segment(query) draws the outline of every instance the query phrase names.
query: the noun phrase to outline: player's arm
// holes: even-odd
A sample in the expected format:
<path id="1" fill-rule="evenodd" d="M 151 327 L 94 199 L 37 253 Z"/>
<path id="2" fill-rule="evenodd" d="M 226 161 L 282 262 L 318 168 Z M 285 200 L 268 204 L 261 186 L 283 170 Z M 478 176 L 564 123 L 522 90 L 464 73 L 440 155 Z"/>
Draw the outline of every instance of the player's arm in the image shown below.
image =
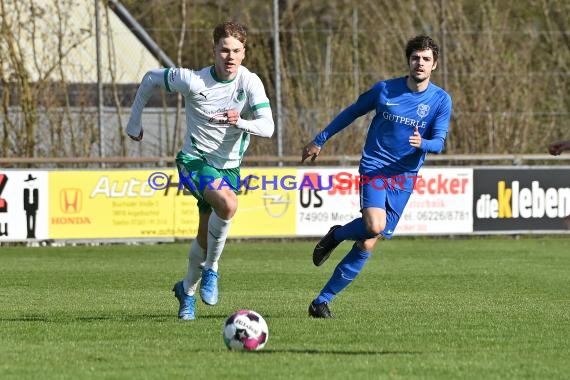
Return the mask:
<path id="1" fill-rule="evenodd" d="M 328 126 L 315 136 L 313 142 L 316 146 L 321 147 L 333 136 L 344 129 L 358 118 L 373 110 L 379 95 L 380 89 L 380 85 L 375 85 L 371 89 L 360 95 L 356 102 L 346 108 L 337 115 Z"/>
<path id="2" fill-rule="evenodd" d="M 373 110 L 380 91 L 380 86 L 377 84 L 371 88 L 371 89 L 360 95 L 356 102 L 346 108 L 337 115 L 328 126 L 315 136 L 313 140 L 302 149 L 302 158 L 301 162 L 303 162 L 309 157 L 311 157 L 311 161 L 315 161 L 322 147 L 332 136 L 341 131 L 349 125 L 355 120 Z"/>
<path id="3" fill-rule="evenodd" d="M 431 138 L 429 139 L 422 138 L 417 128 L 415 129 L 414 133 L 410 138 L 410 145 L 430 153 L 439 153 L 444 149 L 445 141 L 447 135 L 452 111 L 452 102 L 450 97 L 447 95 L 443 100 L 438 111 L 438 114 L 436 118 L 435 123 L 432 129 Z"/>
<path id="4" fill-rule="evenodd" d="M 147 72 L 144 76 L 139 86 L 132 106 L 129 120 L 127 124 L 126 131 L 129 137 L 136 141 L 142 140 L 143 134 L 142 122 L 141 121 L 143 109 L 155 90 L 159 88 L 165 88 L 164 83 L 164 77 L 165 69 L 155 69 Z"/>
<path id="5" fill-rule="evenodd" d="M 170 92 L 175 91 L 183 93 L 188 92 L 189 86 L 189 70 L 185 69 L 170 68 L 164 69 L 154 69 L 147 72 L 144 76 L 139 86 L 132 106 L 129 120 L 127 124 L 126 132 L 133 140 L 140 141 L 143 135 L 142 121 L 141 121 L 143 109 L 146 105 L 153 94 L 158 89 L 164 89 Z"/>
<path id="6" fill-rule="evenodd" d="M 228 110 L 228 122 L 238 128 L 252 135 L 269 138 L 273 135 L 275 127 L 269 100 L 266 94 L 262 81 L 257 75 L 252 73 L 247 84 L 247 97 L 248 105 L 246 105 L 248 117 L 242 119 L 237 110 Z"/>
<path id="7" fill-rule="evenodd" d="M 252 106 L 253 119 L 251 120 L 242 119 L 234 109 L 236 119 L 235 126 L 240 129 L 246 132 L 257 136 L 270 138 L 273 134 L 274 130 L 274 123 L 272 113 L 269 102 L 268 101 L 263 103 Z M 228 115 L 229 121 L 232 125 L 232 119 L 231 115 Z"/>

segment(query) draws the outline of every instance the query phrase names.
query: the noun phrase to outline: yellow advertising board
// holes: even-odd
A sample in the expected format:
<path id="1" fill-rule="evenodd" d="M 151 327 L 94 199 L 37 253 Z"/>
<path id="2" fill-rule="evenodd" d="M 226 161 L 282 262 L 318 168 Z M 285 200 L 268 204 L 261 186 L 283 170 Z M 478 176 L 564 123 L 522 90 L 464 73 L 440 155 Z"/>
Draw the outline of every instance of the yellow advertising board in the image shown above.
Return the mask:
<path id="1" fill-rule="evenodd" d="M 150 178 L 157 170 L 107 170 L 91 171 L 67 171 L 49 172 L 49 216 L 48 221 L 49 237 L 53 239 L 93 239 L 116 238 L 149 238 L 172 237 L 174 232 L 174 202 L 176 191 L 156 190 L 151 185 Z M 173 168 L 161 170 L 165 177 L 163 181 L 176 174 Z"/>
<path id="2" fill-rule="evenodd" d="M 296 169 L 271 168 L 242 168 L 240 178 L 241 185 L 238 194 L 238 209 L 232 221 L 229 237 L 268 237 L 295 236 L 295 213 L 297 192 L 293 190 L 293 183 L 295 179 Z M 187 238 L 196 236 L 198 225 L 198 215 L 195 199 L 191 195 L 187 196 L 178 196 L 175 201 L 174 234 L 176 238 Z"/>
<path id="3" fill-rule="evenodd" d="M 293 168 L 241 168 L 242 185 L 238 197 L 238 210 L 233 220 L 230 232 L 230 237 L 277 237 L 296 236 L 296 206 L 297 202 L 296 177 L 297 170 Z"/>
<path id="4" fill-rule="evenodd" d="M 48 178 L 49 188 L 49 203 L 48 234 L 50 239 L 113 239 L 136 238 L 193 238 L 197 233 L 199 217 L 195 198 L 188 192 L 180 189 L 177 168 L 162 168 L 160 169 L 128 170 L 51 171 Z M 242 183 L 238 196 L 238 210 L 233 220 L 229 237 L 251 237 L 294 236 L 297 192 L 295 188 L 296 169 L 274 168 L 243 168 L 240 179 Z"/>

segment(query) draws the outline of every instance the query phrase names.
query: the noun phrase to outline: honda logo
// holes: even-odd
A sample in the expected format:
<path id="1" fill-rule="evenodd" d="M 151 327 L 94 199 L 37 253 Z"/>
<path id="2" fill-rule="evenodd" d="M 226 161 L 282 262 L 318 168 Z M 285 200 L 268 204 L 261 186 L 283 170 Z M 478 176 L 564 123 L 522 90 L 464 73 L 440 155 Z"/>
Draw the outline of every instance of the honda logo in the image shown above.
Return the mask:
<path id="1" fill-rule="evenodd" d="M 75 188 L 67 188 L 61 190 L 59 200 L 60 208 L 63 213 L 70 214 L 75 214 L 80 212 L 82 208 L 82 190 Z"/>

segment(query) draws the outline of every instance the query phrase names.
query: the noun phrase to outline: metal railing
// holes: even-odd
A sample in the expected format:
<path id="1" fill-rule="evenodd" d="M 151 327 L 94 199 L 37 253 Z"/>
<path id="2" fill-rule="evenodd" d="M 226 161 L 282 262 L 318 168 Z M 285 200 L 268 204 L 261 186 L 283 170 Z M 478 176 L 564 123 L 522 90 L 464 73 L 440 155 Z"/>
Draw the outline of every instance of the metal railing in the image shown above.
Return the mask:
<path id="1" fill-rule="evenodd" d="M 548 154 L 454 154 L 447 155 L 429 155 L 426 164 L 475 165 L 487 164 L 485 165 L 507 164 L 516 166 L 542 164 L 565 165 L 570 164 L 570 154 L 564 154 L 560 156 L 552 156 Z M 167 165 L 174 162 L 174 156 L 148 156 L 134 157 L 114 156 L 110 157 L 0 157 L 0 167 L 16 167 L 31 165 L 51 165 L 104 164 L 144 164 Z M 276 166 L 282 164 L 292 166 L 301 165 L 300 154 L 296 156 L 286 156 L 278 157 L 273 155 L 253 156 L 245 156 L 243 166 Z M 315 161 L 315 165 L 329 165 L 340 164 L 349 165 L 358 164 L 360 155 L 322 155 Z"/>

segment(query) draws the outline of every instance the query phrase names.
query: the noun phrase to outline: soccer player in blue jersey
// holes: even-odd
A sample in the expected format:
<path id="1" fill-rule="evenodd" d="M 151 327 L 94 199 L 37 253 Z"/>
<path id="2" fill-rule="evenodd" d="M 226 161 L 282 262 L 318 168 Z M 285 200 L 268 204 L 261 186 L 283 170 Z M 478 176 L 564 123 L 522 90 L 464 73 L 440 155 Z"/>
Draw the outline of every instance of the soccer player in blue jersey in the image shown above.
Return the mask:
<path id="1" fill-rule="evenodd" d="M 437 68 L 439 47 L 430 36 L 417 36 L 408 41 L 405 51 L 409 73 L 405 76 L 378 82 L 358 97 L 357 101 L 338 114 L 327 127 L 302 149 L 302 163 L 310 157 L 312 162 L 316 159 L 327 140 L 348 126 L 359 117 L 371 112 L 375 112 L 366 136 L 359 167 L 359 172 L 362 178 L 360 185 L 361 216 L 342 226 L 336 225 L 319 241 L 313 252 L 313 263 L 319 267 L 327 260 L 334 249 L 344 240 L 355 240 L 353 247 L 336 267 L 331 277 L 308 308 L 309 315 L 316 318 L 333 318 L 329 305 L 332 300 L 356 278 L 370 255 L 378 239 L 391 238 L 412 192 L 415 178 L 428 152 L 439 153 L 444 147 L 452 110 L 451 97 L 441 88 L 430 82 L 431 72 Z"/>
<path id="2" fill-rule="evenodd" d="M 250 134 L 268 138 L 273 134 L 274 126 L 270 104 L 260 77 L 241 65 L 246 52 L 247 32 L 243 25 L 233 22 L 225 22 L 216 26 L 213 32 L 213 52 L 214 64 L 198 70 L 179 68 L 155 69 L 146 73 L 137 91 L 126 132 L 133 140 L 140 141 L 143 137 L 141 119 L 143 108 L 155 90 L 162 89 L 184 95 L 187 128 L 183 147 L 176 157 L 177 168 L 183 183 L 197 200 L 199 215 L 198 233 L 189 250 L 187 272 L 185 277 L 174 285 L 173 292 L 179 303 L 178 317 L 183 320 L 195 320 L 195 293 L 200 283 L 200 297 L 205 304 L 214 305 L 218 302 L 218 263 L 225 245 L 232 219 L 237 210 L 237 200 L 236 193 L 239 188 L 240 165 L 250 140 Z"/>

